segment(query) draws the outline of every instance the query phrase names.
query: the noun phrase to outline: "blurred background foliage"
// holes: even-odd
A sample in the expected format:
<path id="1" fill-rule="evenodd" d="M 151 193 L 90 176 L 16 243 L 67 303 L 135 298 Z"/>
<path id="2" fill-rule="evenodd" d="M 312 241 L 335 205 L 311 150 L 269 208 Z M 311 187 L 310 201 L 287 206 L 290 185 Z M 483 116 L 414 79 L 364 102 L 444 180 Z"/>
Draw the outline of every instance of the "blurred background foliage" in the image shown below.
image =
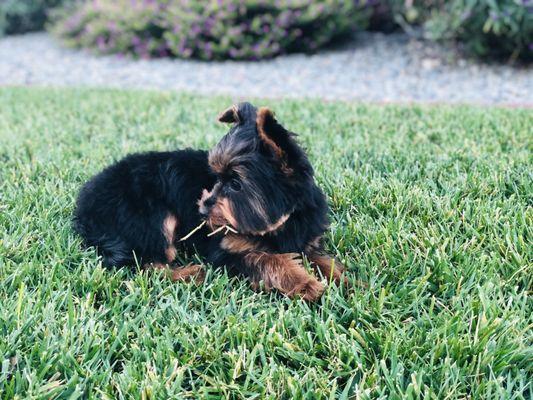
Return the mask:
<path id="1" fill-rule="evenodd" d="M 480 58 L 531 61 L 533 54 L 533 0 L 241 0 L 85 0 L 0 0 L 0 34 L 12 34 L 42 29 L 45 25 L 68 46 L 91 48 L 100 53 L 128 54 L 138 57 L 176 57 L 209 60 L 232 59 L 258 60 L 292 52 L 313 52 L 358 30 L 367 29 L 388 32 L 402 30 L 415 37 L 453 44 L 461 51 Z"/>
<path id="2" fill-rule="evenodd" d="M 0 0 L 0 35 L 5 34 L 15 34 L 39 30 L 43 29 L 48 17 L 48 11 L 58 6 L 73 2 L 73 0 Z"/>
<path id="3" fill-rule="evenodd" d="M 370 9 L 361 3 L 352 0 L 346 1 L 323 0 L 308 2 L 290 0 L 242 1 L 228 0 L 210 1 L 168 0 L 154 1 L 108 0 L 95 2 L 85 2 L 72 12 L 61 13 L 52 30 L 70 46 L 94 48 L 103 53 L 127 53 L 142 57 L 167 56 L 208 60 L 219 59 L 263 59 L 290 52 L 308 52 L 317 50 L 335 39 L 358 29 L 365 28 L 370 14 Z"/>

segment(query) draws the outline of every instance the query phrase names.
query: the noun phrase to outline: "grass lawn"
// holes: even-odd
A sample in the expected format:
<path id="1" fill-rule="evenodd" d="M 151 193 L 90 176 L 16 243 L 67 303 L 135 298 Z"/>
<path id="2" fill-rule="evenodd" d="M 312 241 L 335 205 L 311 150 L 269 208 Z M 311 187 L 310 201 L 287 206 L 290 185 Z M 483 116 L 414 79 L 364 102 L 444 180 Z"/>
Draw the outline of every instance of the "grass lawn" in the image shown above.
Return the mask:
<path id="1" fill-rule="evenodd" d="M 347 265 L 350 279 L 366 282 L 368 288 L 339 289 L 331 286 L 318 305 L 249 290 L 248 283 L 210 270 L 203 286 L 170 283 L 157 273 L 103 269 L 94 250 L 83 250 L 69 225 L 75 197 L 83 182 L 106 165 L 128 153 L 151 149 L 164 150 L 189 146 L 209 149 L 228 128 L 215 122 L 216 114 L 231 104 L 231 99 L 133 91 L 28 89 L 0 88 L 0 398 L 52 398 L 161 399 L 170 398 L 320 398 L 529 399 L 533 397 L 532 238 L 533 222 L 532 111 L 466 107 L 375 106 L 302 100 L 255 102 L 273 107 L 283 124 L 299 133 L 333 208 L 331 229 L 327 236 L 328 249 Z M 182 255 L 189 262 L 195 255 Z"/>

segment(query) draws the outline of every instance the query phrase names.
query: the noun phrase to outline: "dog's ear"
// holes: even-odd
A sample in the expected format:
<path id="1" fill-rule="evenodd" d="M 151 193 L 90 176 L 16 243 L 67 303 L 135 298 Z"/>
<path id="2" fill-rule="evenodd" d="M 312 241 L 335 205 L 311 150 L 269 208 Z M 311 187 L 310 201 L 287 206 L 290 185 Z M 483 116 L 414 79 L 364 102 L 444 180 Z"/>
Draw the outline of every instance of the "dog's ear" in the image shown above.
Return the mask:
<path id="1" fill-rule="evenodd" d="M 221 113 L 218 118 L 219 122 L 232 123 L 236 123 L 243 126 L 250 125 L 254 125 L 256 121 L 256 115 L 257 109 L 251 103 L 247 102 L 242 102 L 232 106 L 226 110 Z"/>
<path id="2" fill-rule="evenodd" d="M 267 147 L 281 165 L 283 171 L 288 174 L 292 174 L 293 171 L 291 167 L 292 162 L 296 162 L 299 157 L 301 152 L 297 145 L 293 139 L 294 134 L 288 131 L 276 120 L 272 111 L 265 107 L 261 107 L 257 112 L 257 117 L 256 122 L 258 135 L 263 144 Z"/>
<path id="3" fill-rule="evenodd" d="M 227 109 L 220 114 L 219 113 L 218 120 L 219 122 L 228 123 L 239 123 L 241 119 L 240 118 L 237 105 L 233 105 Z"/>

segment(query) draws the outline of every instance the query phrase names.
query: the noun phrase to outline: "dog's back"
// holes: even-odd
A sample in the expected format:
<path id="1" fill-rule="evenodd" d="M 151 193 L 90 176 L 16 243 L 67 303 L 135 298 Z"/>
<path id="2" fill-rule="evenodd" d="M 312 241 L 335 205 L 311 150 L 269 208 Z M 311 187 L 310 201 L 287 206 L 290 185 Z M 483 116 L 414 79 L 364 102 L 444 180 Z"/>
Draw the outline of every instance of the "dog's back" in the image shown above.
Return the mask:
<path id="1" fill-rule="evenodd" d="M 163 228 L 166 219 L 170 214 L 180 222 L 176 226 L 177 231 L 186 230 L 198 223 L 199 219 L 196 203 L 201 194 L 202 189 L 211 185 L 212 178 L 209 172 L 206 152 L 188 149 L 174 152 L 150 152 L 130 155 L 103 170 L 84 185 L 78 196 L 73 222 L 74 228 L 84 240 L 85 245 L 97 247 L 105 265 L 112 266 L 132 265 L 136 260 L 144 262 L 166 262 L 165 252 L 168 247 L 168 240 L 165 236 Z"/>

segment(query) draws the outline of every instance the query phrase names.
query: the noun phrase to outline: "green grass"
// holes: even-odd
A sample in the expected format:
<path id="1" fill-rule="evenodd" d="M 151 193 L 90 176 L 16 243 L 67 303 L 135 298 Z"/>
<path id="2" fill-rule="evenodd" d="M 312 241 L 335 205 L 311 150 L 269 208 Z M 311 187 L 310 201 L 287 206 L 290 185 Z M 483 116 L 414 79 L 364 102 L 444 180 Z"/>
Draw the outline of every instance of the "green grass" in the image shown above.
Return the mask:
<path id="1" fill-rule="evenodd" d="M 210 148 L 227 129 L 214 121 L 217 113 L 232 103 L 228 98 L 209 98 L 153 92 L 3 88 L 0 93 L 0 398 L 146 398 L 309 398 L 531 399 L 533 367 L 532 240 L 533 212 L 532 111 L 462 107 L 379 106 L 311 101 L 260 101 L 272 107 L 285 125 L 300 134 L 333 208 L 331 229 L 327 236 L 327 247 L 347 265 L 350 279 L 367 282 L 368 288 L 339 289 L 331 286 L 318 305 L 250 291 L 247 282 L 210 271 L 203 286 L 170 283 L 160 275 L 102 268 L 94 250 L 84 250 L 69 225 L 75 197 L 83 182 L 106 165 L 130 152 L 191 147 Z"/>

